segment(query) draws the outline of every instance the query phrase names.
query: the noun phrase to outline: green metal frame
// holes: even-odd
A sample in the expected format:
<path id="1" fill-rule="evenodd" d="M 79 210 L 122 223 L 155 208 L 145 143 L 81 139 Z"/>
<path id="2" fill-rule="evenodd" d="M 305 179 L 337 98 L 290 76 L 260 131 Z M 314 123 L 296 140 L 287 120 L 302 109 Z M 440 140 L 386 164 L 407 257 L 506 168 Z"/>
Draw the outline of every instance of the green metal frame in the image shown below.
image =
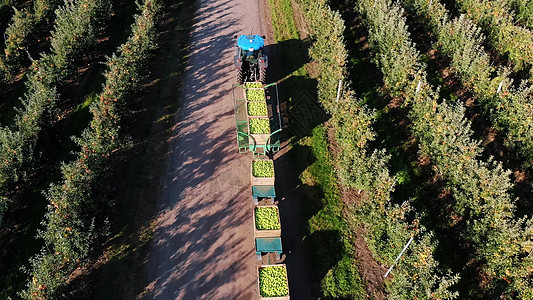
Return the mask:
<path id="1" fill-rule="evenodd" d="M 235 110 L 236 122 L 237 136 L 237 140 L 238 148 L 240 153 L 244 153 L 248 151 L 249 146 L 251 137 L 248 133 L 248 120 L 246 110 L 246 101 L 243 99 L 235 99 L 235 93 L 233 92 L 234 96 Z"/>

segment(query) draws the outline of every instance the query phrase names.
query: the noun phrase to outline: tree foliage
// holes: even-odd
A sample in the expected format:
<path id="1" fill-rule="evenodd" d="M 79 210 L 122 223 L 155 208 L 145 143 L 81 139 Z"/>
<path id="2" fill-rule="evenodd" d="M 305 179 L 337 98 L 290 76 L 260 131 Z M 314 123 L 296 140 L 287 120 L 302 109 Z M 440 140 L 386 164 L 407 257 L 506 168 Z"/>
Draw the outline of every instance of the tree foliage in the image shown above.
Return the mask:
<path id="1" fill-rule="evenodd" d="M 365 195 L 364 205 L 358 206 L 346 203 L 347 213 L 345 218 L 353 230 L 352 237 L 362 222 L 367 233 L 366 240 L 377 259 L 391 265 L 394 255 L 398 255 L 398 250 L 411 236 L 416 235 L 416 240 L 411 250 L 405 255 L 414 258 L 394 272 L 398 273 L 390 281 L 388 288 L 390 298 L 401 298 L 406 289 L 416 290 L 415 295 L 423 298 L 431 295 L 440 296 L 444 299 L 451 299 L 456 296 L 449 289 L 457 279 L 452 275 L 444 274 L 435 267 L 439 264 L 432 258 L 436 243 L 430 235 L 420 234 L 424 229 L 418 226 L 411 226 L 411 222 L 417 223 L 417 219 L 408 221 L 407 216 L 408 211 L 399 208 L 392 204 L 390 194 L 394 189 L 396 178 L 390 175 L 388 168 L 389 155 L 383 150 L 370 150 L 369 142 L 375 139 L 376 134 L 371 127 L 375 113 L 364 105 L 346 84 L 342 91 L 342 96 L 337 103 L 337 88 L 339 81 L 348 82 L 346 67 L 347 53 L 343 37 L 345 28 L 340 14 L 330 8 L 327 1 L 299 1 L 311 31 L 312 43 L 309 53 L 313 61 L 318 80 L 320 102 L 332 116 L 331 124 L 334 135 L 334 142 L 339 150 L 335 158 L 336 174 L 343 185 L 356 190 Z M 337 291 L 343 290 L 341 282 L 335 282 L 329 274 L 322 282 L 322 287 L 326 296 L 340 295 Z M 394 61 L 385 59 L 379 62 L 382 66 L 394 72 L 394 76 L 407 85 L 410 74 L 397 72 Z M 414 264 L 417 256 L 422 249 L 427 252 L 428 258 L 431 262 L 431 267 Z M 391 244 L 397 245 L 396 249 L 390 249 Z M 396 82 L 391 79 L 390 83 Z"/>
<path id="2" fill-rule="evenodd" d="M 533 1 L 529 0 L 507 0 L 509 6 L 514 14 L 516 20 L 519 24 L 533 30 Z"/>
<path id="3" fill-rule="evenodd" d="M 91 105 L 92 120 L 90 124 L 76 140 L 80 147 L 76 160 L 62 166 L 63 181 L 52 185 L 46 194 L 49 202 L 48 211 L 43 222 L 45 229 L 38 236 L 44 239 L 47 247 L 43 247 L 42 252 L 31 260 L 31 277 L 26 290 L 20 295 L 27 299 L 47 299 L 57 297 L 65 286 L 72 271 L 86 260 L 92 241 L 97 235 L 94 221 L 98 206 L 104 205 L 94 196 L 96 187 L 104 180 L 108 163 L 113 151 L 121 146 L 120 129 L 120 117 L 128 111 L 127 103 L 131 96 L 138 88 L 146 73 L 146 67 L 156 47 L 156 28 L 161 7 L 158 0 L 146 0 L 140 8 L 142 12 L 135 17 L 131 35 L 107 61 L 108 70 L 105 74 L 106 82 L 96 102 Z"/>
<path id="4" fill-rule="evenodd" d="M 0 55 L 0 74 L 4 82 L 11 80 L 16 76 L 23 66 L 24 62 L 28 62 L 27 52 L 30 46 L 36 44 L 36 32 L 40 26 L 49 22 L 53 12 L 61 4 L 61 0 L 35 0 L 32 9 L 26 8 L 18 11 L 15 7 L 15 12 L 5 33 L 5 47 L 3 55 Z"/>
<path id="5" fill-rule="evenodd" d="M 479 143 L 473 139 L 470 124 L 464 117 L 464 108 L 459 104 L 438 103 L 438 93 L 431 88 L 427 81 L 423 65 L 412 70 L 413 79 L 411 84 L 406 84 L 405 88 L 395 90 L 396 94 L 401 94 L 407 103 L 411 105 L 409 116 L 413 124 L 412 131 L 419 141 L 422 153 L 431 158 L 437 172 L 443 176 L 452 190 L 454 199 L 453 210 L 464 221 L 465 227 L 459 234 L 472 243 L 476 249 L 475 258 L 482 266 L 482 270 L 490 280 L 485 287 L 487 291 L 503 289 L 504 295 L 530 299 L 533 267 L 532 260 L 527 254 L 533 246 L 532 223 L 531 219 L 521 219 L 517 221 L 514 215 L 514 200 L 510 195 L 511 184 L 509 178 L 510 172 L 502 168 L 501 164 L 491 160 L 484 162 L 479 159 L 480 150 Z M 395 30 L 406 30 L 406 27 L 392 27 L 386 24 L 401 24 L 401 22 L 388 22 L 384 20 L 394 17 L 400 19 L 405 18 L 401 9 L 394 9 L 391 0 L 359 1 L 359 9 L 364 16 L 369 28 L 375 28 L 369 35 L 373 51 L 377 53 L 379 58 L 383 57 L 382 53 L 389 55 L 398 55 L 399 61 L 405 53 L 397 43 L 391 43 L 386 33 Z M 408 60 L 420 61 L 418 53 L 413 49 L 416 57 Z M 389 73 L 382 68 L 383 77 L 388 77 Z M 414 46 L 410 40 L 400 43 Z M 409 39 L 409 33 L 402 34 Z M 383 34 L 373 34 L 376 30 Z M 397 12 L 393 17 L 392 11 Z"/>
<path id="6" fill-rule="evenodd" d="M 51 53 L 41 55 L 41 59 L 34 61 L 26 84 L 27 91 L 22 99 L 23 107 L 17 113 L 14 128 L 4 127 L 0 128 L 0 149 L 6 149 L 0 155 L 0 213 L 0 220 L 9 201 L 7 196 L 11 187 L 29 168 L 33 159 L 33 153 L 36 141 L 42 128 L 50 122 L 54 113 L 55 105 L 59 98 L 56 87 L 63 85 L 67 78 L 79 66 L 81 54 L 95 45 L 96 41 L 96 28 L 109 17 L 110 0 L 77 0 L 73 1 L 65 0 L 65 5 L 57 10 L 57 22 L 52 33 L 52 46 Z"/>
<path id="7" fill-rule="evenodd" d="M 509 12 L 508 1 L 503 0 L 493 1 L 471 0 L 456 0 L 455 2 L 462 12 L 466 14 L 487 33 L 488 41 L 494 49 L 503 55 L 507 56 L 510 61 L 514 63 L 516 69 L 520 70 L 524 69 L 530 71 L 533 63 L 533 32 L 526 28 L 514 25 L 513 19 Z"/>
<path id="8" fill-rule="evenodd" d="M 436 44 L 443 54 L 450 58 L 452 69 L 462 82 L 480 102 L 486 113 L 492 120 L 497 127 L 506 133 L 506 145 L 514 150 L 524 158 L 524 166 L 529 167 L 533 166 L 533 98 L 531 94 L 533 87 L 524 82 L 517 87 L 513 87 L 513 80 L 509 78 L 507 70 L 495 68 L 484 47 L 485 38 L 479 27 L 463 15 L 451 20 L 446 9 L 438 0 L 432 1 L 431 6 L 425 0 L 403 0 L 406 5 L 431 32 L 436 39 Z"/>

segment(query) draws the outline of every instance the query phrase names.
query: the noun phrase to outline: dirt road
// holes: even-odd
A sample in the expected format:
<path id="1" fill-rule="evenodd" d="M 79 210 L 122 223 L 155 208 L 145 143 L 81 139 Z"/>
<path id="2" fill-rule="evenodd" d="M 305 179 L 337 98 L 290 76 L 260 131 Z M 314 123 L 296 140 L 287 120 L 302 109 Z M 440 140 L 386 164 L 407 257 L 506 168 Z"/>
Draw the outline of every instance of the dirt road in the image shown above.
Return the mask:
<path id="1" fill-rule="evenodd" d="M 256 263 L 253 240 L 252 203 L 250 196 L 250 156 L 237 153 L 231 89 L 235 79 L 232 61 L 234 42 L 232 35 L 251 32 L 263 34 L 259 1 L 233 0 L 199 0 L 197 4 L 197 10 L 192 31 L 189 62 L 185 77 L 183 93 L 175 98 L 180 107 L 169 145 L 170 157 L 167 171 L 162 181 L 164 187 L 158 203 L 159 211 L 152 250 L 147 265 L 148 285 L 145 289 L 144 298 L 151 299 L 252 299 L 258 296 L 256 285 Z M 167 89 L 160 92 L 172 94 L 177 91 Z"/>

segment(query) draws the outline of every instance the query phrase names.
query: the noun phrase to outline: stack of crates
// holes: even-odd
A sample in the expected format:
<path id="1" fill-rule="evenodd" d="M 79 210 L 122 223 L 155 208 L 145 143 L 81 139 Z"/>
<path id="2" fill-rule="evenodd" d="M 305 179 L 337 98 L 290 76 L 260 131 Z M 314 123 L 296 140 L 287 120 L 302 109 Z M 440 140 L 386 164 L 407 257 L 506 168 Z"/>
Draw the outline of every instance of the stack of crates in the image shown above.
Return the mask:
<path id="1" fill-rule="evenodd" d="M 281 223 L 278 205 L 274 204 L 275 192 L 275 176 L 273 160 L 269 159 L 252 159 L 251 173 L 252 191 L 254 206 L 253 214 L 254 224 L 254 233 L 257 259 L 262 262 L 264 254 L 275 253 L 277 259 L 272 263 L 269 259 L 268 264 L 262 264 L 258 265 L 258 282 L 260 293 L 260 299 L 289 299 L 288 284 L 286 266 L 283 264 L 277 264 L 283 251 L 281 239 Z M 265 285 L 271 284 L 271 280 L 265 279 L 272 275 L 271 273 L 277 273 L 276 279 L 284 282 L 277 282 L 275 286 L 279 289 L 286 289 L 286 294 L 275 296 L 277 297 L 267 297 L 262 295 L 262 289 L 269 290 Z"/>
<path id="2" fill-rule="evenodd" d="M 281 224 L 278 206 L 273 202 L 276 196 L 275 187 L 274 161 L 268 157 L 280 150 L 279 132 L 281 131 L 281 119 L 277 102 L 267 97 L 266 92 L 267 86 L 263 86 L 260 82 L 247 82 L 241 87 L 244 91 L 242 96 L 234 92 L 235 110 L 238 148 L 240 153 L 252 152 L 253 156 L 251 167 L 252 198 L 254 205 L 253 215 L 254 221 L 254 234 L 257 260 L 259 261 L 257 268 L 259 295 L 259 299 L 289 299 L 287 272 L 285 264 L 279 264 L 282 252 L 281 229 Z M 271 289 L 273 284 L 278 294 L 274 296 L 268 294 Z M 271 262 L 270 256 L 275 256 Z M 277 84 L 275 90 L 277 96 Z"/>

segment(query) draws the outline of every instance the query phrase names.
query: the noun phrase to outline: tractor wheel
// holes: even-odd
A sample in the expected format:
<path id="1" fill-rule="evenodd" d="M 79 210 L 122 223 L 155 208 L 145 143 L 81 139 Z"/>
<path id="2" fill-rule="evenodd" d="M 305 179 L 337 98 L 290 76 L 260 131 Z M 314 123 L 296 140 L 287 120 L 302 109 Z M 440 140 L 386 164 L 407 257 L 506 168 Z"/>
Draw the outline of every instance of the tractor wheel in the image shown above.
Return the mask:
<path id="1" fill-rule="evenodd" d="M 242 68 L 239 68 L 237 71 L 237 80 L 238 84 L 241 84 L 241 86 L 244 82 L 244 73 Z"/>
<path id="2" fill-rule="evenodd" d="M 266 68 L 261 68 L 260 71 L 259 81 L 264 84 L 266 83 Z"/>

